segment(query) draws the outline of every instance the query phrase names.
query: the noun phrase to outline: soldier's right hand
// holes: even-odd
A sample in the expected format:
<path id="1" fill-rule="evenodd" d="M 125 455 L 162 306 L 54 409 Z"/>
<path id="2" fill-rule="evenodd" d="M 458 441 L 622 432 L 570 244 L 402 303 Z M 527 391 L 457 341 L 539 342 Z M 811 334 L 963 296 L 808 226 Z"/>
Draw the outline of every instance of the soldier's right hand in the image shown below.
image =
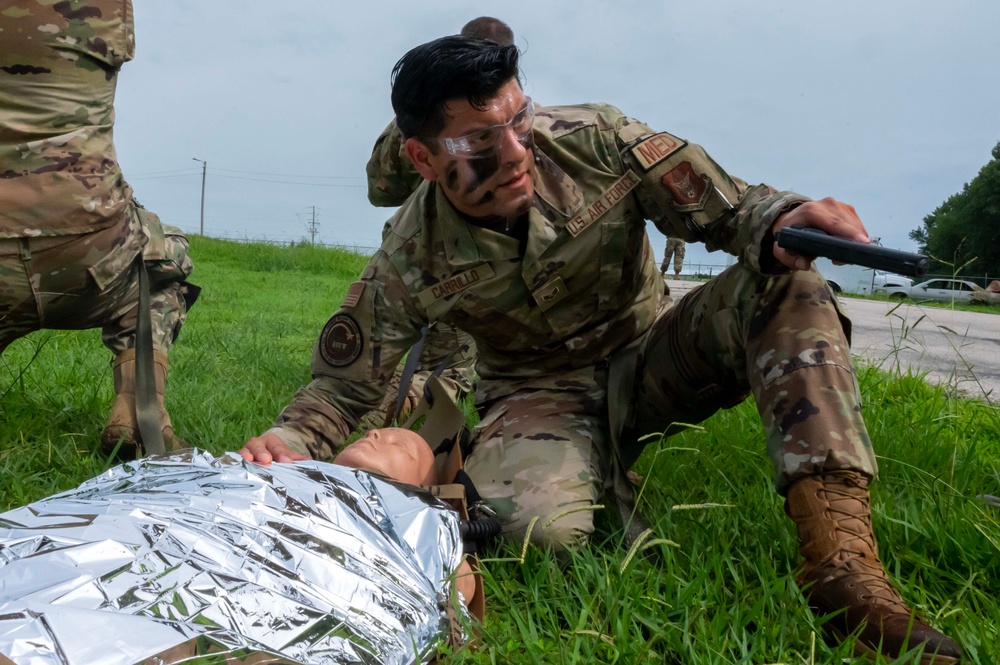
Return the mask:
<path id="1" fill-rule="evenodd" d="M 288 463 L 302 460 L 311 459 L 306 456 L 292 451 L 276 433 L 269 431 L 258 437 L 250 438 L 238 452 L 246 461 L 257 462 L 266 465 L 276 462 Z"/>

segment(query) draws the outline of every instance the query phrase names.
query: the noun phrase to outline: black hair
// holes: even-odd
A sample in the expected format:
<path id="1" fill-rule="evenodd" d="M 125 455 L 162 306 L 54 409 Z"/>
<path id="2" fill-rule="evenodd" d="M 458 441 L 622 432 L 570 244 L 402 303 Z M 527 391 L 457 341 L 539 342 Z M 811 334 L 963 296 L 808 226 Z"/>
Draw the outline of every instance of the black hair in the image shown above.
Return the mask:
<path id="1" fill-rule="evenodd" d="M 513 78 L 519 81 L 519 51 L 514 45 L 501 45 L 491 41 L 454 36 L 447 36 L 413 48 L 398 61 L 393 70 L 391 100 L 398 126 L 404 137 L 435 137 L 448 123 L 444 107 L 449 100 L 466 99 L 474 108 L 483 109 L 490 98 L 496 95 L 503 86 Z"/>
<path id="2" fill-rule="evenodd" d="M 493 17 L 483 16 L 472 20 L 465 24 L 460 32 L 460 36 L 471 38 L 483 39 L 503 45 L 510 45 L 514 43 L 514 34 L 510 27 L 502 21 Z"/>

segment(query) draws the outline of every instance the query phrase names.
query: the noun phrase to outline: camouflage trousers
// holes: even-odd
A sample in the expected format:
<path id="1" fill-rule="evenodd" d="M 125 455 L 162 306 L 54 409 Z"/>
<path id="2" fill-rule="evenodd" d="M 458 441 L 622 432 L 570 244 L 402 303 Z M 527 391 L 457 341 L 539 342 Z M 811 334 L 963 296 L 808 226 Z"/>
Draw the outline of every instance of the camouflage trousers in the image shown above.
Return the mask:
<path id="1" fill-rule="evenodd" d="M 129 206 L 119 223 L 87 234 L 10 239 L 0 239 L 0 354 L 15 340 L 39 329 L 78 329 L 102 328 L 104 344 L 116 355 L 133 346 L 138 312 L 138 267 L 136 258 L 142 251 L 149 277 L 154 347 L 166 355 L 184 322 L 189 299 L 195 297 L 198 288 L 183 281 L 191 273 L 192 265 L 187 253 L 187 241 L 178 228 L 160 225 L 156 216 Z"/>
<path id="2" fill-rule="evenodd" d="M 673 270 L 676 274 L 681 272 L 686 251 L 684 241 L 672 238 L 667 241 L 665 248 L 664 257 L 660 267 L 661 274 L 667 272 L 669 268 L 671 256 L 673 257 Z"/>
<path id="3" fill-rule="evenodd" d="M 581 542 L 594 531 L 592 506 L 601 502 L 616 455 L 626 470 L 643 450 L 638 437 L 650 433 L 674 434 L 678 423 L 697 423 L 753 394 L 767 435 L 767 449 L 775 467 L 777 490 L 783 493 L 797 478 L 838 469 L 853 469 L 874 477 L 876 460 L 861 413 L 861 404 L 849 349 L 850 325 L 816 270 L 767 277 L 737 265 L 679 299 L 673 306 L 666 302 L 650 329 L 631 346 L 636 358 L 631 394 L 613 400 L 628 409 L 621 448 L 613 451 L 609 415 L 609 365 L 594 367 L 592 382 L 569 382 L 559 389 L 522 389 L 484 405 L 466 468 L 478 490 L 504 523 L 504 534 L 520 540 L 533 520 L 531 540 L 559 547 Z"/>

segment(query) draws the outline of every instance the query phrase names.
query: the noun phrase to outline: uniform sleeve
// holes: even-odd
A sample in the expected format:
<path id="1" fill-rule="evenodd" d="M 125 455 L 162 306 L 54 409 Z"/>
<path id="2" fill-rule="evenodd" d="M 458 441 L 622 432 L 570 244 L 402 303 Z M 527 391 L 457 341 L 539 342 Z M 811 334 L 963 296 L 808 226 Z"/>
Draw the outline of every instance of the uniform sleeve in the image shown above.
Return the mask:
<path id="1" fill-rule="evenodd" d="M 280 414 L 273 429 L 292 449 L 319 459 L 329 458 L 337 451 L 364 414 L 379 405 L 394 370 L 402 356 L 419 338 L 426 319 L 383 251 L 378 251 L 359 280 L 350 286 L 345 299 L 323 328 L 313 353 L 312 368 L 313 380 L 298 391 L 292 401 Z"/>
<path id="2" fill-rule="evenodd" d="M 396 124 L 394 118 L 376 140 L 372 153 L 366 168 L 369 201 L 374 205 L 380 207 L 394 207 L 402 205 L 423 180 L 403 151 L 404 140 Z"/>
<path id="3" fill-rule="evenodd" d="M 779 215 L 810 199 L 793 192 L 776 190 L 765 184 L 751 185 L 726 173 L 700 146 L 664 132 L 656 132 L 641 122 L 622 116 L 617 125 L 617 146 L 624 162 L 641 180 L 637 190 L 644 216 L 667 236 L 704 243 L 710 251 L 721 249 L 739 257 L 744 264 L 759 272 L 772 272 L 773 266 L 771 227 Z"/>

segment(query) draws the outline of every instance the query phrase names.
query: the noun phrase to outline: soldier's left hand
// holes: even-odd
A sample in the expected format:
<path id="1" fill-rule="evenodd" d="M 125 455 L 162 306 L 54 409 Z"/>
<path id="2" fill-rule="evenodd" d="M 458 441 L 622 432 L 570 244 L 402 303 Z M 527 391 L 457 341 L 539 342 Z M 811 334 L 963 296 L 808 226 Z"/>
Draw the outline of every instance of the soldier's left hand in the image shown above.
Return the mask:
<path id="1" fill-rule="evenodd" d="M 854 207 L 828 197 L 820 200 L 809 201 L 781 215 L 772 226 L 772 233 L 776 234 L 781 228 L 794 225 L 819 229 L 831 235 L 845 238 L 866 244 L 870 242 L 869 236 Z M 798 270 L 807 270 L 815 257 L 804 256 L 779 247 L 775 240 L 772 249 L 774 258 L 788 268 Z"/>

